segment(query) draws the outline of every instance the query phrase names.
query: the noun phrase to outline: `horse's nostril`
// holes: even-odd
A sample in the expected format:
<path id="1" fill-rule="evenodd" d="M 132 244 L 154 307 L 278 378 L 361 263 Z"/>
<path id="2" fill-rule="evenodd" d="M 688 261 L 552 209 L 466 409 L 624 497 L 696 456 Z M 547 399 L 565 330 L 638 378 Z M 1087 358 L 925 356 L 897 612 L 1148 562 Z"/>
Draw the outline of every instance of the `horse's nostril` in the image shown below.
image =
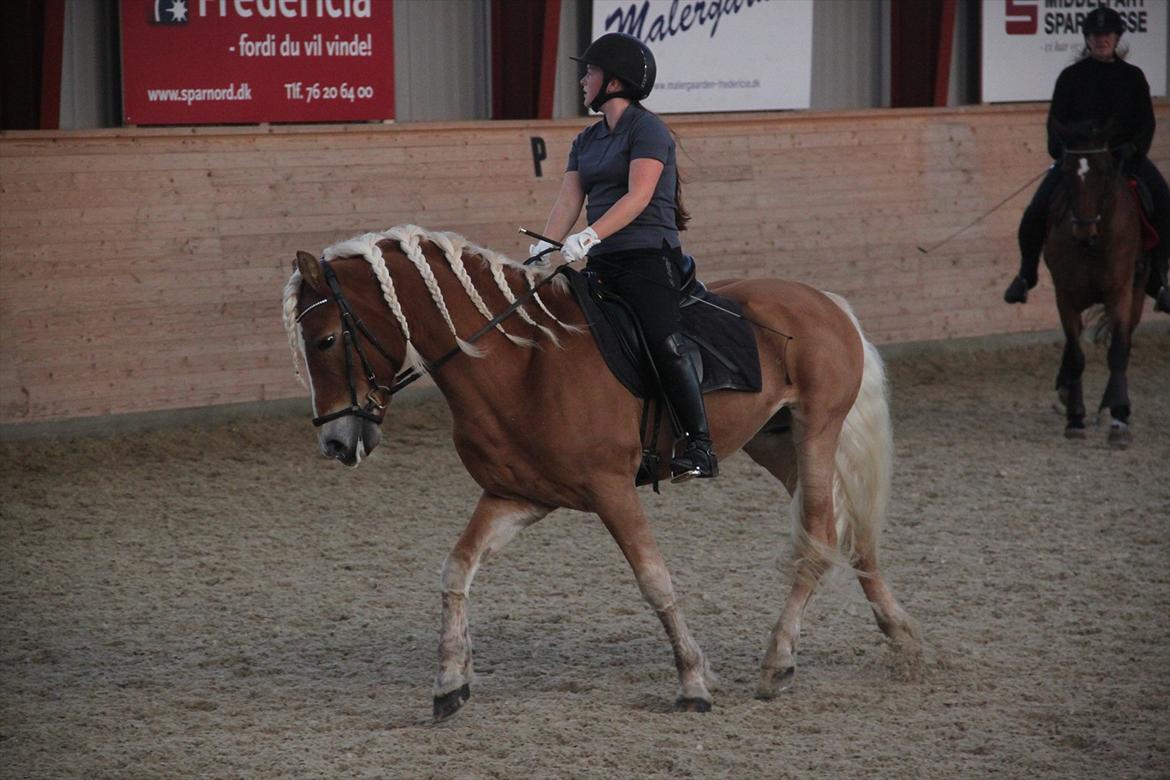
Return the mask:
<path id="1" fill-rule="evenodd" d="M 325 442 L 324 449 L 325 455 L 330 458 L 336 459 L 340 459 L 344 457 L 346 449 L 343 443 L 336 439 L 330 439 Z"/>

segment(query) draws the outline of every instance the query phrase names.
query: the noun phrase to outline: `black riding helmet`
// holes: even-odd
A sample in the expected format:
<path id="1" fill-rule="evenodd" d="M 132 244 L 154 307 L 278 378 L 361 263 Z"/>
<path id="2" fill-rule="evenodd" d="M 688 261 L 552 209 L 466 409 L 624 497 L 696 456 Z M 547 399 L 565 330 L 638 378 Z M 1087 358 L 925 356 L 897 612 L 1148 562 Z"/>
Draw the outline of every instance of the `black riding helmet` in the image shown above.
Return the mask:
<path id="1" fill-rule="evenodd" d="M 642 100 L 650 94 L 656 80 L 656 63 L 651 50 L 636 37 L 623 33 L 607 33 L 591 43 L 582 55 L 570 58 L 581 63 L 601 68 L 603 76 L 602 89 L 589 106 L 594 111 L 600 111 L 602 104 L 613 97 L 623 97 L 633 100 Z M 605 94 L 605 86 L 615 77 L 621 80 L 624 88 L 617 92 Z"/>
<path id="2" fill-rule="evenodd" d="M 1087 37 L 1091 34 L 1106 34 L 1111 32 L 1116 33 L 1119 37 L 1125 33 L 1124 21 L 1118 12 L 1111 8 L 1102 6 L 1096 8 L 1085 16 L 1082 21 L 1082 34 Z"/>

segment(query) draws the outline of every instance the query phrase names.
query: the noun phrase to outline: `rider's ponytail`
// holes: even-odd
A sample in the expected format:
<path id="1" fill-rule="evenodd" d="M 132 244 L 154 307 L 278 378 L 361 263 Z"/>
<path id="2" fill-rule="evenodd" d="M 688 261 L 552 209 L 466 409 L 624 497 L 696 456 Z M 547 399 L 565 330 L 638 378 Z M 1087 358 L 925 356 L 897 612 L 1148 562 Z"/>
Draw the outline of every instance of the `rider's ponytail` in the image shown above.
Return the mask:
<path id="1" fill-rule="evenodd" d="M 676 166 L 675 210 L 676 229 L 681 232 L 687 229 L 687 224 L 692 218 L 683 203 L 682 196 L 682 176 L 681 171 L 678 171 Z"/>

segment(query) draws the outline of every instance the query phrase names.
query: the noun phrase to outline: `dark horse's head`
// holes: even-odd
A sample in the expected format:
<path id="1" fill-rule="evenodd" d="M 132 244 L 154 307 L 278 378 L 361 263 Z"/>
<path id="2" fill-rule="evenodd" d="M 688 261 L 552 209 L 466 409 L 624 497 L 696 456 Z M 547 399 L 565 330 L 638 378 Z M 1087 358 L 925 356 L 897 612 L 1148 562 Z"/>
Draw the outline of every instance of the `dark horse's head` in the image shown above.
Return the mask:
<path id="1" fill-rule="evenodd" d="M 1054 124 L 1061 141 L 1063 150 L 1060 162 L 1066 213 L 1071 222 L 1073 237 L 1081 246 L 1094 246 L 1102 231 L 1102 215 L 1107 211 L 1119 180 L 1120 166 L 1109 141 L 1112 131 L 1112 122 L 1104 128 L 1092 123 Z"/>
<path id="2" fill-rule="evenodd" d="M 379 444 L 381 436 L 379 426 L 389 400 L 388 384 L 392 383 L 397 365 L 365 325 L 379 301 L 370 302 L 363 291 L 378 290 L 377 285 L 352 283 L 358 275 L 371 276 L 368 266 L 364 260 L 337 260 L 325 265 L 306 252 L 298 252 L 293 274 L 285 291 L 284 315 L 294 355 L 303 359 L 322 454 L 354 467 Z"/>

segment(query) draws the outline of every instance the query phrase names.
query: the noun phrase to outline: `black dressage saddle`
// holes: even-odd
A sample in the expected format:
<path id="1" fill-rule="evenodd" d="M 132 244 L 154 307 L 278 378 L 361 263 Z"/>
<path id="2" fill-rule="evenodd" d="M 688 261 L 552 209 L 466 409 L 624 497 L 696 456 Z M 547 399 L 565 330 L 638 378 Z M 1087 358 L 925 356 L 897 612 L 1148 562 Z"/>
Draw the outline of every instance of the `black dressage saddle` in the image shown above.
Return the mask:
<path id="1" fill-rule="evenodd" d="M 738 302 L 712 293 L 696 278 L 693 257 L 684 254 L 681 270 L 681 296 L 682 334 L 692 347 L 692 355 L 698 355 L 697 366 L 703 392 L 722 390 L 760 391 L 762 384 L 758 352 L 755 338 Z M 563 268 L 564 273 L 585 316 L 592 334 L 610 370 L 629 391 L 641 399 L 655 398 L 660 394 L 658 381 L 637 317 L 621 298 L 607 291 L 593 273 Z"/>

